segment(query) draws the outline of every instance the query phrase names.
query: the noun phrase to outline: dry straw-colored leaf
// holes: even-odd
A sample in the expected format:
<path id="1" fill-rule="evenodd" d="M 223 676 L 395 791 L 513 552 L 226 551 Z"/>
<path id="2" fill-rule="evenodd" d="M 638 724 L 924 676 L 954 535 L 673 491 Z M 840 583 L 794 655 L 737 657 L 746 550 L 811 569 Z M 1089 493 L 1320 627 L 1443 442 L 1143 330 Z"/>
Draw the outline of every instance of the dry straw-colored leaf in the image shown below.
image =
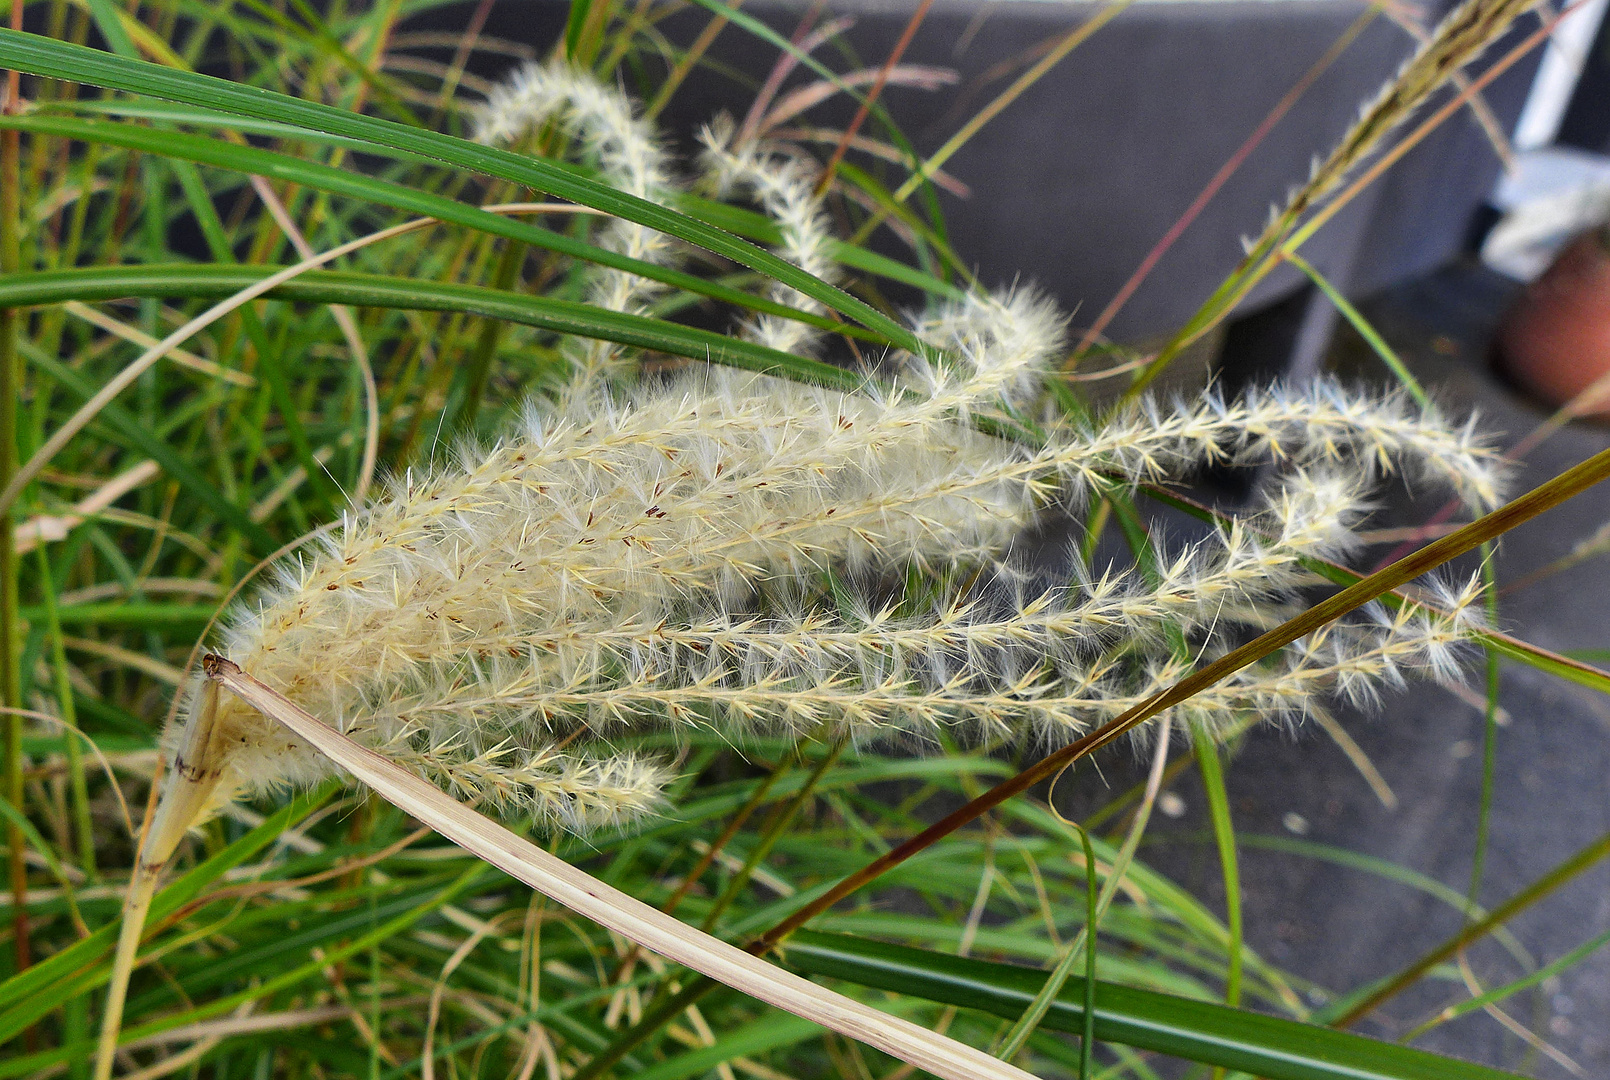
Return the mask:
<path id="1" fill-rule="evenodd" d="M 276 720 L 389 801 L 455 843 L 568 908 L 650 950 L 764 1002 L 872 1046 L 947 1080 L 1030 1080 L 1030 1074 L 964 1044 L 889 1015 L 771 965 L 719 939 L 696 930 L 568 864 L 446 795 L 439 789 L 336 731 L 224 658 L 210 654 L 203 661 L 208 676 L 255 709 Z"/>

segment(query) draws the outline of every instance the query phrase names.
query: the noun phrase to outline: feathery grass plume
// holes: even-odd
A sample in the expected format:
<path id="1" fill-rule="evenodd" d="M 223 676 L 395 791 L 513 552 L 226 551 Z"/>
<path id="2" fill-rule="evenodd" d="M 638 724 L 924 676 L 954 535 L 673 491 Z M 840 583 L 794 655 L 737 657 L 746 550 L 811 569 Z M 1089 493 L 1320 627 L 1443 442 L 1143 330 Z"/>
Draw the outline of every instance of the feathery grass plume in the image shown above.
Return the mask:
<path id="1" fill-rule="evenodd" d="M 699 373 L 629 395 L 598 389 L 581 417 L 535 411 L 520 437 L 433 474 L 400 477 L 384 500 L 316 552 L 282 569 L 279 583 L 232 626 L 224 646 L 243 666 L 314 714 L 374 746 L 423 738 L 435 773 L 451 777 L 454 761 L 483 778 L 521 755 L 546 755 L 557 740 L 583 739 L 580 751 L 615 734 L 697 721 L 794 728 L 836 716 L 852 727 L 930 727 L 969 718 L 1002 733 L 1042 715 L 1073 732 L 1115 683 L 1107 648 L 1133 653 L 1171 622 L 1192 630 L 1243 623 L 1302 580 L 1296 559 L 1345 555 L 1375 474 L 1408 457 L 1470 491 L 1492 486 L 1490 460 L 1473 437 L 1392 401 L 1368 406 L 1328 384 L 1303 397 L 1276 391 L 1172 415 L 1144 408 L 1103 431 L 1063 431 L 1036 452 L 925 415 L 923 402 L 842 394 L 755 377 Z M 1212 458 L 1240 460 L 1257 451 L 1298 464 L 1252 522 L 1272 536 L 1234 524 L 1197 548 L 1159 559 L 1158 585 L 1110 572 L 1083 586 L 1020 600 L 1003 618 L 983 602 L 954 594 L 917 621 L 870 609 L 849 623 L 807 592 L 810 574 L 855 562 L 886 570 L 924 558 L 945 566 L 992 560 L 1063 478 L 1152 476 Z M 214 704 L 214 725 L 229 748 L 208 803 L 322 776 L 327 766 L 274 724 L 232 699 Z M 552 802 L 552 786 L 499 798 L 534 806 L 546 821 L 584 821 Z M 611 790 L 637 792 L 620 817 L 650 806 L 652 770 L 641 768 L 637 786 L 610 779 Z M 179 758 L 189 729 L 175 726 L 166 745 Z M 524 768 L 508 770 L 507 791 L 522 789 Z M 567 772 L 573 786 L 598 773 Z"/>
<path id="2" fill-rule="evenodd" d="M 1261 516 L 1271 540 L 1236 525 L 1164 566 L 1160 585 L 1147 587 L 1134 572 L 1035 593 L 1018 588 L 1008 600 L 944 589 L 927 612 L 912 617 L 852 596 L 853 614 L 843 613 L 847 597 L 775 599 L 764 613 L 711 602 L 618 609 L 613 621 L 498 636 L 496 653 L 474 684 L 439 677 L 391 685 L 378 697 L 417 723 L 497 726 L 499 717 L 519 716 L 526 726 L 597 734 L 691 723 L 716 724 L 726 731 L 804 732 L 829 720 L 860 736 L 961 727 L 991 739 L 1035 734 L 1063 740 L 1142 699 L 1185 672 L 1168 654 L 1162 628 L 1169 623 L 1202 637 L 1201 651 L 1217 653 L 1226 634 L 1242 624 L 1260 628 L 1274 615 L 1268 601 L 1307 579 L 1295 563 L 1298 555 L 1336 556 L 1351 544 L 1345 521 L 1362 510 L 1357 481 L 1298 474 Z M 1452 602 L 1452 615 L 1413 612 L 1384 627 L 1368 623 L 1315 636 L 1331 644 L 1323 664 L 1316 645 L 1289 670 L 1249 672 L 1197 705 L 1227 715 L 1250 702 L 1271 715 L 1296 713 L 1324 684 L 1419 666 L 1438 678 L 1447 678 L 1446 646 L 1464 633 L 1474 595 Z"/>
<path id="3" fill-rule="evenodd" d="M 1516 18 L 1535 7 L 1540 0 L 1468 0 L 1450 12 L 1371 102 L 1364 104 L 1356 121 L 1326 159 L 1316 164 L 1309 181 L 1296 196 L 1310 206 L 1336 188 L 1355 165 L 1362 161 L 1410 116 L 1414 110 L 1464 66 L 1474 61 Z"/>
<path id="4" fill-rule="evenodd" d="M 1342 555 L 1375 476 L 1404 466 L 1449 483 L 1477 503 L 1496 497 L 1496 457 L 1472 433 L 1397 399 L 1374 400 L 1328 385 L 1164 408 L 1148 402 L 1104 425 L 1056 425 L 1041 448 L 984 436 L 963 420 L 1043 378 L 1061 323 L 1042 303 L 1020 295 L 977 299 L 929 321 L 963 346 L 943 369 L 909 364 L 905 390 L 847 394 L 746 374 L 694 371 L 662 383 L 615 390 L 598 380 L 530 410 L 523 431 L 430 472 L 407 473 L 321 547 L 288 560 L 253 609 L 237 613 L 223 647 L 239 665 L 316 716 L 462 794 L 569 829 L 620 823 L 654 806 L 665 768 L 615 750 L 620 737 L 702 723 L 733 733 L 815 730 L 826 720 L 861 738 L 954 729 L 983 738 L 1065 740 L 1183 674 L 1159 628 L 1179 624 L 1202 654 L 1218 652 L 1230 627 L 1257 624 L 1300 578 L 1297 557 Z M 815 587 L 822 569 L 989 566 L 1038 507 L 1089 484 L 1178 475 L 1201 461 L 1273 456 L 1291 471 L 1250 529 L 1234 524 L 1190 551 L 1159 560 L 1160 584 L 1110 571 L 1066 589 L 976 597 L 938 573 L 932 607 L 915 616 Z M 187 828 L 235 797 L 328 775 L 328 760 L 209 681 L 163 738 L 171 767 L 130 888 L 103 1031 L 115 1034 L 142 919 L 160 871 Z M 1417 668 L 1445 677 L 1447 653 L 1462 632 L 1467 602 L 1451 616 L 1412 612 L 1387 623 L 1333 627 L 1189 705 L 1212 728 L 1245 708 L 1292 716 L 1328 685 L 1350 693 Z"/>
<path id="5" fill-rule="evenodd" d="M 891 385 L 869 380 L 854 394 L 709 367 L 627 384 L 612 345 L 567 344 L 579 375 L 552 400 L 538 399 L 506 440 L 395 478 L 366 511 L 276 569 L 276 578 L 228 624 L 221 652 L 313 715 L 465 798 L 572 831 L 620 825 L 655 808 L 668 768 L 620 747 L 636 736 L 705 724 L 730 735 L 813 731 L 830 722 L 853 737 L 931 736 L 943 728 L 981 739 L 1064 741 L 1178 679 L 1188 663 L 1173 654 L 1170 633 L 1184 633 L 1196 656 L 1219 655 L 1237 629 L 1266 625 L 1303 581 L 1302 557 L 1344 558 L 1376 481 L 1394 472 L 1449 485 L 1474 507 L 1497 501 L 1501 461 L 1474 432 L 1400 396 L 1372 397 L 1328 383 L 1171 403 L 1145 400 L 1101 420 L 1052 419 L 1036 446 L 982 434 L 973 421 L 1031 413 L 1063 347 L 1064 316 L 1030 289 L 943 302 L 914 323 L 939 359 L 896 354 Z M 1012 541 L 1045 505 L 1076 505 L 1091 486 L 1181 477 L 1203 463 L 1271 460 L 1282 474 L 1261 508 L 1185 550 L 1156 549 L 1154 581 L 1134 570 L 1075 571 L 1071 585 L 1037 590 L 1010 566 Z M 104 1020 L 98 1072 L 106 1076 L 140 930 L 159 874 L 187 829 L 235 798 L 326 777 L 333 766 L 282 727 L 207 683 L 192 689 L 183 718 L 162 737 L 170 768 L 131 883 Z M 1328 689 L 1357 699 L 1414 671 L 1447 679 L 1476 594 L 1452 595 L 1446 613 L 1417 609 L 1331 626 L 1183 706 L 1212 731 L 1246 710 L 1293 717 Z M 551 119 L 575 136 L 612 180 L 635 195 L 663 199 L 671 188 L 664 157 L 622 96 L 561 65 L 526 67 L 488 103 L 481 137 L 505 142 Z M 826 227 L 795 168 L 751 149 L 720 166 L 783 222 L 789 255 L 822 276 Z M 890 605 L 842 583 L 917 569 L 929 577 L 924 608 Z M 619 311 L 640 308 L 658 286 L 611 270 L 592 274 L 590 299 Z M 615 223 L 607 242 L 639 258 L 669 260 L 673 250 L 658 232 Z"/>
<path id="6" fill-rule="evenodd" d="M 821 201 L 814 192 L 817 169 L 804 161 L 753 141 L 734 144 L 734 123 L 724 114 L 703 128 L 698 136 L 704 148 L 700 158 L 717 198 L 728 198 L 737 188 L 748 188 L 781 230 L 782 243 L 775 253 L 822 280 L 834 283 L 839 277 L 837 264 L 830 255 L 831 232 Z M 743 336 L 775 349 L 805 355 L 813 351 L 819 331 L 805 323 L 763 314 L 743 324 Z M 817 314 L 827 311 L 822 304 L 781 283 L 773 282 L 768 291 L 769 299 Z"/>
<path id="7" fill-rule="evenodd" d="M 529 62 L 493 90 L 479 114 L 475 137 L 486 144 L 512 144 L 553 122 L 579 143 L 582 156 L 595 162 L 604 181 L 633 196 L 664 205 L 678 190 L 667 157 L 651 125 L 635 115 L 632 103 L 621 92 L 598 81 L 591 73 L 559 59 L 547 63 Z M 611 268 L 595 267 L 588 272 L 587 302 L 614 311 L 642 314 L 664 284 Z M 610 250 L 658 265 L 669 265 L 677 253 L 671 238 L 654 229 L 617 218 L 609 223 L 599 243 Z M 568 338 L 565 353 L 583 379 L 598 374 L 619 374 L 623 347 L 606 341 Z"/>

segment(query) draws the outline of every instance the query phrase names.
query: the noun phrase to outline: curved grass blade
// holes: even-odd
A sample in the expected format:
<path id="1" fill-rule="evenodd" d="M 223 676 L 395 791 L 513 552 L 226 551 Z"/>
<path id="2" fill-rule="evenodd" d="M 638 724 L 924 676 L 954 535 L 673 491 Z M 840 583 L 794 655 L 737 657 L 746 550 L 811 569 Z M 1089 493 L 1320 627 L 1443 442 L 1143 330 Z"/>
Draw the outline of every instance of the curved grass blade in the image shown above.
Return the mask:
<path id="1" fill-rule="evenodd" d="M 734 305 L 880 341 L 883 337 L 697 276 L 622 255 L 573 237 L 418 189 L 280 153 L 191 134 L 153 129 L 139 125 L 44 115 L 0 117 L 0 129 L 8 128 L 111 146 L 277 180 L 363 200 L 526 243 L 536 247 L 630 273 Z"/>
<path id="2" fill-rule="evenodd" d="M 311 271 L 264 294 L 267 298 L 310 303 L 464 313 L 519 323 L 562 334 L 598 338 L 638 348 L 761 372 L 848 391 L 864 386 L 864 377 L 841 367 L 795 356 L 722 334 L 637 315 L 610 311 L 585 303 L 480 287 L 350 272 Z M 11 275 L 0 280 L 0 305 L 22 307 L 75 300 L 93 302 L 126 297 L 209 298 L 230 296 L 276 272 L 280 267 L 180 264 L 176 265 L 94 267 Z"/>
<path id="3" fill-rule="evenodd" d="M 365 934 L 334 945 L 301 965 L 258 982 L 246 989 L 122 1030 L 119 1043 L 127 1044 L 230 1012 L 244 1003 L 271 999 L 274 994 L 316 977 L 323 977 L 331 964 L 336 964 L 408 929 L 425 917 L 440 909 L 473 884 L 488 868 L 484 863 L 468 868 L 443 889 Z M 0 1065 L 0 1080 L 11 1076 L 24 1075 L 85 1054 L 87 1047 L 68 1045 Z"/>
<path id="4" fill-rule="evenodd" d="M 234 114 L 158 101 L 111 99 L 54 103 L 22 118 L 0 118 L 0 124 L 31 124 L 61 117 L 57 110 L 71 110 L 72 114 L 148 119 L 197 126 L 211 126 L 283 140 L 339 146 L 360 152 L 372 152 L 373 146 L 362 140 Z M 782 242 L 781 232 L 773 221 L 756 211 L 683 192 L 674 199 L 677 208 L 692 217 L 745 239 L 774 246 Z M 960 300 L 963 290 L 917 268 L 843 240 L 830 239 L 829 256 L 848 267 L 919 288 L 935 295 Z M 704 295 L 751 307 L 758 311 L 779 313 L 805 322 L 821 318 L 748 294 L 736 299 L 705 283 Z M 632 272 L 684 288 L 676 271 L 641 262 Z M 813 323 L 828 326 L 838 332 L 857 333 L 857 328 L 841 323 Z M 397 153 L 396 158 L 433 162 L 425 156 Z M 871 339 L 883 340 L 882 335 L 860 331 Z M 626 261 L 626 257 L 605 251 L 607 257 Z M 604 260 L 589 254 L 579 256 L 604 264 Z M 361 179 L 342 171 L 342 178 Z M 471 227 L 482 228 L 481 224 L 465 221 Z M 289 157 L 292 162 L 304 163 L 304 159 Z M 562 237 L 566 244 L 577 243 L 570 238 Z M 454 206 L 466 209 L 466 204 L 454 202 Z M 494 231 L 489 223 L 483 231 Z"/>
<path id="5" fill-rule="evenodd" d="M 0 117 L 0 126 L 13 125 L 30 130 L 63 119 L 56 110 L 70 109 L 73 114 L 147 119 L 199 126 L 211 126 L 283 140 L 338 146 L 364 153 L 374 149 L 365 141 L 280 123 L 158 101 L 110 100 L 58 102 L 22 117 Z M 609 265 L 721 300 L 874 340 L 885 340 L 882 335 L 781 305 L 749 293 L 732 293 L 699 277 L 697 289 L 675 270 L 636 261 L 559 234 L 564 247 L 555 245 L 553 250 Z M 961 289 L 915 267 L 842 240 L 829 239 L 828 252 L 831 258 L 853 269 L 906 284 L 945 298 L 960 299 L 966 294 Z M 694 218 L 748 240 L 776 247 L 782 240 L 780 229 L 767 216 L 747 208 L 707 199 L 691 193 L 680 193 L 674 200 L 678 209 Z M 496 227 L 478 218 L 457 223 L 494 233 Z M 338 170 L 341 180 L 361 182 L 372 179 Z M 448 199 L 452 206 L 479 216 L 482 210 Z M 420 155 L 396 154 L 398 158 L 433 162 Z M 530 234 L 517 237 L 510 231 L 498 234 L 538 243 Z M 303 159 L 280 154 L 298 165 L 309 164 Z M 431 213 L 443 221 L 457 221 L 443 214 Z M 384 203 L 380 198 L 360 193 L 361 197 Z M 65 137 L 87 138 L 61 130 Z M 207 140 L 208 148 L 216 148 L 216 140 Z M 415 189 L 405 188 L 412 195 L 422 194 Z M 529 228 L 516 222 L 515 229 Z"/>
<path id="6" fill-rule="evenodd" d="M 1094 1038 L 1251 1073 L 1272 1080 L 1515 1080 L 1514 1074 L 1309 1024 L 1106 982 L 1096 983 Z M 873 988 L 1008 1017 L 1019 1016 L 1044 982 L 1044 971 L 948 955 L 839 934 L 798 930 L 784 947 L 785 962 L 799 972 L 836 978 Z M 1083 1032 L 1085 979 L 1073 976 L 1046 1013 L 1041 1027 L 1075 1034 Z"/>
<path id="7" fill-rule="evenodd" d="M 676 211 L 621 192 L 546 160 L 514 153 L 225 80 L 118 57 L 93 49 L 8 30 L 0 30 L 0 65 L 38 76 L 68 80 L 345 135 L 371 142 L 375 153 L 403 150 L 572 201 L 671 235 L 763 273 L 880 333 L 899 346 L 923 355 L 929 352 L 907 328 L 863 302 L 751 243 Z"/>

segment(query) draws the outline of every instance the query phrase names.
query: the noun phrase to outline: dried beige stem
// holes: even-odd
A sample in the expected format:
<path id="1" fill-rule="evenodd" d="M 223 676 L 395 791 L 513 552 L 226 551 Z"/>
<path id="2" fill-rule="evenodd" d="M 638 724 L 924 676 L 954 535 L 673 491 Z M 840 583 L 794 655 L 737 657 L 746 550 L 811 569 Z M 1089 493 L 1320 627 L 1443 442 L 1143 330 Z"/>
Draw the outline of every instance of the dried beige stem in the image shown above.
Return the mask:
<path id="1" fill-rule="evenodd" d="M 148 349 L 158 345 L 157 339 L 90 306 L 78 301 L 68 301 L 61 306 L 64 311 L 122 339 Z M 253 387 L 258 383 L 254 376 L 228 368 L 183 349 L 173 348 L 167 354 L 178 364 L 242 387 Z"/>
<path id="2" fill-rule="evenodd" d="M 154 461 L 146 460 L 114 477 L 73 507 L 72 512 L 64 515 L 41 515 L 15 526 L 15 545 L 18 554 L 26 553 L 42 542 L 52 542 L 65 539 L 73 528 L 104 510 L 124 495 L 150 481 L 160 474 L 160 469 Z"/>
<path id="3" fill-rule="evenodd" d="M 768 964 L 719 939 L 700 932 L 586 874 L 445 795 L 440 790 L 335 731 L 224 658 L 209 654 L 204 663 L 211 687 L 222 685 L 253 707 L 272 717 L 407 813 L 432 826 L 445 837 L 576 912 L 657 953 L 767 1003 L 875 1047 L 949 1080 L 1029 1080 L 1030 1074 L 965 1045 L 879 1011 Z"/>
<path id="4" fill-rule="evenodd" d="M 133 970 L 142 932 L 162 870 L 184 836 L 209 801 L 221 777 L 216 763 L 221 759 L 221 748 L 216 745 L 219 688 L 209 681 L 195 697 L 193 714 L 186 726 L 184 743 L 176 752 L 165 779 L 162 796 L 141 843 L 123 906 L 119 937 L 108 984 L 94 1071 L 95 1080 L 110 1080 L 129 980 Z"/>

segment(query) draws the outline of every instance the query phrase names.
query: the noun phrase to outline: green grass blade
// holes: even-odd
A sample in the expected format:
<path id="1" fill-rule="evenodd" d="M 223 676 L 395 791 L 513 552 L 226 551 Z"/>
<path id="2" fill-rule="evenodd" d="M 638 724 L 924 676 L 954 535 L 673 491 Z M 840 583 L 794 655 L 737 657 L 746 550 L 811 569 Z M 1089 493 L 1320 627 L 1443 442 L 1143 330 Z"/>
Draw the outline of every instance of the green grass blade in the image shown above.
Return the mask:
<path id="1" fill-rule="evenodd" d="M 268 292 L 267 297 L 300 302 L 465 313 L 524 324 L 562 334 L 591 337 L 658 352 L 773 374 L 852 392 L 865 382 L 854 372 L 706 330 L 549 297 L 401 277 L 312 270 Z M 279 267 L 199 265 L 93 267 L 8 276 L 0 282 L 0 305 L 20 307 L 73 300 L 99 301 L 132 296 L 168 298 L 229 296 L 276 272 Z"/>
<path id="2" fill-rule="evenodd" d="M 246 1002 L 270 999 L 274 994 L 314 977 L 323 977 L 330 966 L 402 932 L 451 901 L 491 868 L 486 864 L 478 864 L 468 869 L 434 896 L 406 911 L 365 934 L 335 946 L 301 965 L 243 990 L 136 1026 L 126 1026 L 121 1033 L 119 1043 L 131 1042 L 227 1013 Z M 68 1046 L 36 1056 L 29 1063 L 31 1069 L 70 1059 L 81 1048 Z M 13 1074 L 0 1067 L 0 1078 Z"/>
<path id="3" fill-rule="evenodd" d="M 359 152 L 373 152 L 372 144 L 365 140 L 310 130 L 296 125 L 260 119 L 167 101 L 113 97 L 96 99 L 75 99 L 41 104 L 33 116 L 56 116 L 66 112 L 75 115 L 110 116 L 231 130 L 282 141 L 337 146 Z M 393 155 L 396 159 L 428 161 L 432 159 L 399 153 Z"/>
<path id="4" fill-rule="evenodd" d="M 41 115 L 0 118 L 0 128 L 14 127 L 20 130 L 112 146 L 271 179 L 359 199 L 516 240 L 543 249 L 645 277 L 716 300 L 834 330 L 846 330 L 880 342 L 883 337 L 687 273 L 618 254 L 576 238 L 422 190 L 292 156 L 197 135 L 154 129 L 139 125 Z"/>
<path id="5" fill-rule="evenodd" d="M 60 1004 L 54 989 L 109 957 L 117 936 L 118 924 L 112 923 L 0 984 L 0 1035 L 2 1043 Z M 207 885 L 261 851 L 285 831 L 324 804 L 341 785 L 328 784 L 293 799 L 259 825 L 161 890 L 151 905 L 150 920 L 155 923 L 196 898 Z M 105 979 L 109 969 L 103 968 L 94 974 L 94 986 Z"/>
<path id="6" fill-rule="evenodd" d="M 393 148 L 505 180 L 584 205 L 666 233 L 770 276 L 917 353 L 928 352 L 909 330 L 867 304 L 753 244 L 676 211 L 618 191 L 540 158 L 530 157 L 217 78 L 178 71 L 31 34 L 0 29 L 0 65 L 30 74 L 78 82 L 276 121 L 366 140 L 381 154 Z"/>
<path id="7" fill-rule="evenodd" d="M 114 402 L 103 407 L 98 418 L 136 449 L 155 461 L 167 475 L 210 507 L 226 522 L 246 538 L 258 554 L 265 556 L 279 547 L 279 542 L 250 516 L 245 508 L 231 501 L 173 449 L 132 415 Z M 26 349 L 29 362 L 45 370 L 51 377 L 85 401 L 91 399 L 99 388 L 81 373 L 34 349 Z M 23 279 L 26 275 L 16 274 L 0 280 L 0 288 Z"/>
<path id="8" fill-rule="evenodd" d="M 727 1061 L 789 1046 L 821 1034 L 823 1030 L 818 1025 L 785 1013 L 775 1013 L 756 1020 L 718 1038 L 713 1045 L 688 1052 L 633 1073 L 633 1080 L 681 1080 L 704 1075 Z"/>
<path id="9" fill-rule="evenodd" d="M 112 99 L 51 104 L 50 109 L 70 109 L 75 114 L 106 115 L 218 127 L 288 141 L 314 142 L 365 152 L 374 149 L 367 142 L 285 124 L 164 102 Z M 730 290 L 668 268 L 642 262 L 540 228 L 536 232 L 560 237 L 552 249 L 603 265 L 613 266 L 723 301 L 853 333 L 857 330 L 750 294 Z M 966 294 L 961 289 L 919 269 L 840 239 L 828 240 L 830 257 L 850 268 L 912 286 L 948 299 L 960 299 Z M 676 207 L 690 216 L 745 239 L 774 246 L 782 243 L 781 231 L 771 219 L 750 209 L 683 193 L 675 198 Z M 451 204 L 440 213 L 420 209 L 420 213 L 543 246 L 528 226 L 453 200 L 441 200 Z M 90 129 L 81 134 L 60 125 L 64 117 L 43 110 L 20 117 L 0 117 L 0 125 L 51 132 L 88 141 Z M 366 190 L 351 193 L 377 203 L 409 209 L 380 197 L 370 183 L 386 186 L 386 182 L 335 169 L 338 180 L 362 185 Z M 239 168 L 220 159 L 241 148 L 204 138 L 209 159 L 191 158 L 201 164 L 212 164 L 216 154 L 221 168 Z M 300 183 L 322 188 L 314 176 L 322 167 L 314 167 Z M 272 154 L 283 162 L 308 165 L 304 158 Z M 109 141 L 102 124 L 93 131 L 95 140 Z M 185 156 L 176 145 L 166 151 L 169 156 Z M 467 218 L 447 216 L 453 210 L 470 212 Z M 423 194 L 416 189 L 403 187 L 411 195 Z M 882 341 L 882 336 L 863 331 L 865 335 Z M 485 215 L 497 219 L 497 224 L 483 220 Z"/>
<path id="10" fill-rule="evenodd" d="M 1515 1080 L 1514 1074 L 1342 1032 L 1210 1003 L 1103 982 L 1096 986 L 1095 1038 L 1210 1064 L 1240 1070 L 1271 1080 Z M 797 930 L 785 946 L 786 963 L 802 973 L 834 977 L 865 986 L 1008 1017 L 1020 1015 L 1044 981 L 1043 971 L 947 955 L 842 935 Z M 1072 978 L 1041 1023 L 1043 1028 L 1074 1033 L 1083 1031 L 1084 979 Z"/>
<path id="11" fill-rule="evenodd" d="M 1231 1006 L 1239 1005 L 1243 970 L 1243 937 L 1240 875 L 1236 836 L 1231 816 L 1228 793 L 1218 747 L 1203 726 L 1193 728 L 1193 740 L 1198 748 L 1197 761 L 1207 798 L 1215 843 L 1220 859 L 1222 880 L 1225 889 L 1226 923 L 1229 933 L 1225 1003 Z"/>
<path id="12" fill-rule="evenodd" d="M 1425 408 L 1432 404 L 1429 396 L 1401 359 L 1363 315 L 1315 268 L 1305 259 L 1294 252 L 1283 252 L 1281 257 L 1290 262 L 1306 275 L 1373 350 L 1418 404 Z"/>
<path id="13" fill-rule="evenodd" d="M 1556 960 L 1521 978 L 1488 990 L 1479 996 L 1448 1007 L 1432 1019 L 1404 1036 L 1404 1041 L 1411 1041 L 1431 1028 L 1500 1001 L 1514 994 L 1543 982 L 1580 962 L 1610 942 L 1610 930 L 1576 947 Z"/>

